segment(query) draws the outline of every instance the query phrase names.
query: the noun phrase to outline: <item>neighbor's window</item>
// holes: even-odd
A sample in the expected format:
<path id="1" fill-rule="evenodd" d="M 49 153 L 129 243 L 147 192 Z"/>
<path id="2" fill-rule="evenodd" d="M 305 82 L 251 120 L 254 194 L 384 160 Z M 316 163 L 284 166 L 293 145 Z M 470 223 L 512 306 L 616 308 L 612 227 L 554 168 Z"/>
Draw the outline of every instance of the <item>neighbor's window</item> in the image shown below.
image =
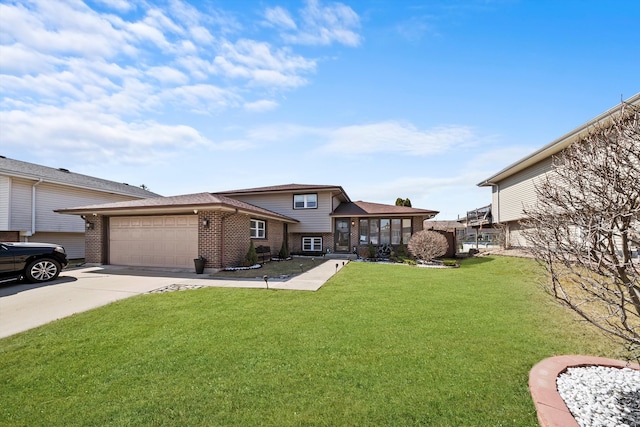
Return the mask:
<path id="1" fill-rule="evenodd" d="M 303 237 L 302 240 L 302 247 L 303 251 L 322 251 L 322 238 L 320 237 Z"/>
<path id="2" fill-rule="evenodd" d="M 294 209 L 313 209 L 317 208 L 317 194 L 299 194 L 294 196 Z"/>
<path id="3" fill-rule="evenodd" d="M 266 236 L 266 222 L 261 220 L 251 219 L 250 222 L 250 237 L 253 238 L 265 238 Z"/>

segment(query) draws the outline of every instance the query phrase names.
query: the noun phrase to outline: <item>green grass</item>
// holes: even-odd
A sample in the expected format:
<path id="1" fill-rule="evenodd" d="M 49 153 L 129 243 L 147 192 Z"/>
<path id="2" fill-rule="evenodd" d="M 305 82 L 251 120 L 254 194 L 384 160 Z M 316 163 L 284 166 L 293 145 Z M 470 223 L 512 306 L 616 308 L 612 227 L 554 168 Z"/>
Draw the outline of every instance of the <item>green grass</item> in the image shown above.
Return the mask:
<path id="1" fill-rule="evenodd" d="M 535 285 L 535 267 L 531 260 L 501 257 L 465 260 L 459 269 L 427 269 L 403 266 L 350 263 L 317 292 L 214 288 L 139 296 L 83 313 L 0 341 L 0 425 L 23 426 L 117 425 L 261 426 L 537 426 L 535 410 L 527 388 L 528 372 L 540 359 L 557 354 L 590 354 L 617 358 L 615 347 L 594 331 L 578 323 Z"/>

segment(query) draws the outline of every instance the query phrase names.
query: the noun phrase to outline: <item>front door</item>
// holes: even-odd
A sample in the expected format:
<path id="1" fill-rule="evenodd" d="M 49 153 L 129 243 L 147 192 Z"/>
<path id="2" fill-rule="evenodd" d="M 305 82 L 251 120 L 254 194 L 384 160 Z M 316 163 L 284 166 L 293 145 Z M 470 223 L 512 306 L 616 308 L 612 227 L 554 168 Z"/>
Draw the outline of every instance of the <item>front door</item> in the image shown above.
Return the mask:
<path id="1" fill-rule="evenodd" d="M 334 238 L 335 246 L 335 252 L 349 252 L 350 248 L 350 224 L 348 219 L 335 219 L 335 234 Z"/>

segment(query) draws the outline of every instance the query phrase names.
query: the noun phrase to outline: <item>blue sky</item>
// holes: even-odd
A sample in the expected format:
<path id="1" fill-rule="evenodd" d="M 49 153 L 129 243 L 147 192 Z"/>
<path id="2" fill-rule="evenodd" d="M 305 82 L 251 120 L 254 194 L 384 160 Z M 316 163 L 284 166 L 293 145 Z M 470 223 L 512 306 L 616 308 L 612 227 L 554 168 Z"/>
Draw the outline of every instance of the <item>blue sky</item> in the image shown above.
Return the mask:
<path id="1" fill-rule="evenodd" d="M 318 0 L 214 0 L 208 1 L 82 0 L 0 0 L 0 155 L 135 185 L 143 184 L 163 196 L 291 183 L 341 185 L 353 200 L 394 204 L 396 197 L 410 198 L 414 206 L 441 211 L 436 219 L 454 219 L 470 210 L 490 203 L 490 191 L 475 184 L 640 91 L 639 2 L 631 0 L 429 1 L 407 0 L 332 1 Z"/>

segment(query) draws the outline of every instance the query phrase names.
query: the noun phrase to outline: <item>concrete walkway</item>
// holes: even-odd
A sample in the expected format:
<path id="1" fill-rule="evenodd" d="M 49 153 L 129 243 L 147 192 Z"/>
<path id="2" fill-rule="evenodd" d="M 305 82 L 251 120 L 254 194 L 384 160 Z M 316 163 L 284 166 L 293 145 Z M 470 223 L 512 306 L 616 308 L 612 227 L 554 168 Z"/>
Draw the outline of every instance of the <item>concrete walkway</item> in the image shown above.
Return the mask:
<path id="1" fill-rule="evenodd" d="M 181 287 L 197 286 L 243 288 L 267 288 L 264 280 L 230 280 L 215 278 L 205 274 L 199 275 L 192 272 L 157 269 L 142 269 L 106 265 L 108 266 L 82 268 L 63 271 L 57 280 L 40 284 L 28 284 L 22 283 L 10 286 L 5 285 L 0 288 L 0 339 L 50 322 L 65 317 L 111 303 L 118 300 L 146 293 L 174 285 Z M 269 289 L 308 291 L 316 291 L 331 277 L 347 264 L 348 260 L 332 259 L 314 268 L 287 280 L 279 279 L 268 279 Z"/>

